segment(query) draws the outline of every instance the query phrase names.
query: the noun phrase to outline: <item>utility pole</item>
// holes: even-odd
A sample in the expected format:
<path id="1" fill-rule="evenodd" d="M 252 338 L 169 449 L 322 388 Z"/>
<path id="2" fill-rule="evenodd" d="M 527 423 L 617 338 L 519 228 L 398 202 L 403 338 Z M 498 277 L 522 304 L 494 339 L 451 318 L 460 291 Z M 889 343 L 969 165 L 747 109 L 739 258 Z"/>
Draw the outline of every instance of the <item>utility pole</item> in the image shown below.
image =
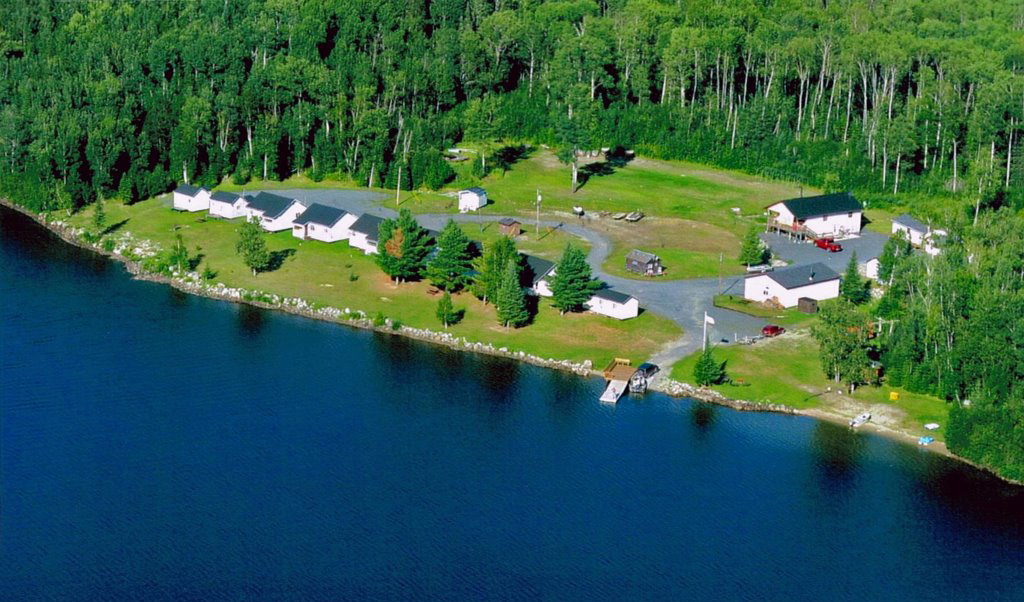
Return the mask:
<path id="1" fill-rule="evenodd" d="M 537 191 L 536 202 L 536 233 L 539 237 L 539 221 L 540 223 L 539 215 L 542 199 L 541 193 L 538 187 Z"/>

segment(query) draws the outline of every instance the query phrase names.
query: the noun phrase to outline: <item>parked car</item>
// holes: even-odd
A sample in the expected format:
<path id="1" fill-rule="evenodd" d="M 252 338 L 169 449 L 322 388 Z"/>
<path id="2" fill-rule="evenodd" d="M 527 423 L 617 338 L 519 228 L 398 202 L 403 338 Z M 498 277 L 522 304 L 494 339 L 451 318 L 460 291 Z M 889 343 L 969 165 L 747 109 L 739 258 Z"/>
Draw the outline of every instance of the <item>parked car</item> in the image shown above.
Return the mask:
<path id="1" fill-rule="evenodd" d="M 815 239 L 814 244 L 818 247 L 829 252 L 838 252 L 842 251 L 842 246 L 834 241 L 834 239 L 830 237 L 823 237 L 821 238 Z"/>
<path id="2" fill-rule="evenodd" d="M 783 327 L 776 325 L 770 324 L 762 327 L 762 335 L 765 337 L 774 337 L 782 334 L 786 331 Z"/>

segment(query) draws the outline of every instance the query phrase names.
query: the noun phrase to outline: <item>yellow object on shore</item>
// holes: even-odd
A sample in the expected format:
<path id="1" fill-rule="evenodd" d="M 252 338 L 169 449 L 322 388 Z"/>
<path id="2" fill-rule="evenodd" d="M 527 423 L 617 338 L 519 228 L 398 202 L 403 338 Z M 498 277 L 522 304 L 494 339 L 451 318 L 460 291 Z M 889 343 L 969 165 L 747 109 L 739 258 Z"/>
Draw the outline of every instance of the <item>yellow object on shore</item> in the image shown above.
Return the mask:
<path id="1" fill-rule="evenodd" d="M 891 391 L 889 394 L 889 400 L 892 401 L 898 401 L 899 399 L 899 392 L 895 391 Z"/>

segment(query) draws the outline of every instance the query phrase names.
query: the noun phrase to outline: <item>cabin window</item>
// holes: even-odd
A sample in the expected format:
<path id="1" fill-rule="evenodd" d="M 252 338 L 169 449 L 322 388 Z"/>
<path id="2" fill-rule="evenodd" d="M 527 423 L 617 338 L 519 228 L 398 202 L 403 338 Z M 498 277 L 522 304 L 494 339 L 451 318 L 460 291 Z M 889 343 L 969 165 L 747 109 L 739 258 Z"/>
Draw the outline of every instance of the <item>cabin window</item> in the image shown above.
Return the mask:
<path id="1" fill-rule="evenodd" d="M 823 221 L 827 221 L 828 220 L 828 216 L 826 215 L 824 216 L 823 217 Z"/>
<path id="2" fill-rule="evenodd" d="M 853 212 L 848 212 L 848 218 L 852 218 Z"/>

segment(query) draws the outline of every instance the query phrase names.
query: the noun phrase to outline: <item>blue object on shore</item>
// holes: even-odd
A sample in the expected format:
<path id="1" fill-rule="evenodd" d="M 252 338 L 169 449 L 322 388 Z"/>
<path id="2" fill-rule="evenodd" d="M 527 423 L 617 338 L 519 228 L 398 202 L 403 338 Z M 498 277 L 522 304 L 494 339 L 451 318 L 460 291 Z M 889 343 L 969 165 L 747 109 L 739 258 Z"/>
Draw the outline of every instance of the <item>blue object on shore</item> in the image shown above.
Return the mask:
<path id="1" fill-rule="evenodd" d="M 928 445 L 934 442 L 934 438 L 930 436 L 921 436 L 918 441 L 919 446 L 920 445 Z"/>

